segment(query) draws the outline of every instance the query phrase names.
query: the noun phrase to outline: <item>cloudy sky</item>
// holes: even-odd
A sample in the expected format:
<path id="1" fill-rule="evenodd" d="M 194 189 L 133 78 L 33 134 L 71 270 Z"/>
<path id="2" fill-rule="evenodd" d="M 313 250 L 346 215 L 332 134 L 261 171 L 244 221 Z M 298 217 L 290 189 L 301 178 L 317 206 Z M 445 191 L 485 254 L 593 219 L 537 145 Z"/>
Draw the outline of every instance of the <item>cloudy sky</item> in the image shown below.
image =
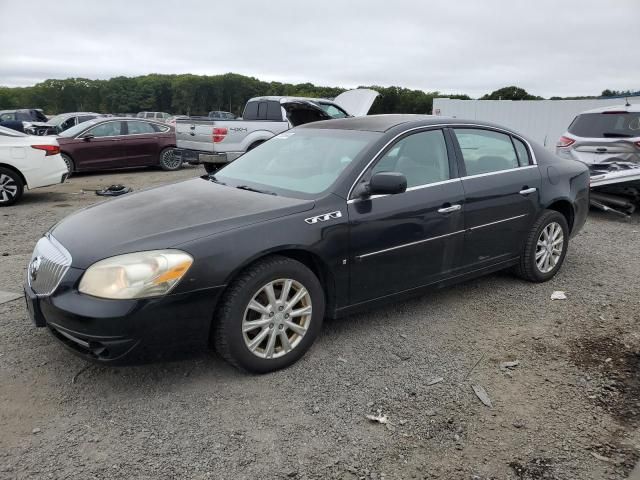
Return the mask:
<path id="1" fill-rule="evenodd" d="M 519 85 L 534 94 L 543 96 L 594 95 L 606 88 L 640 90 L 640 64 L 638 60 L 640 0 L 595 1 L 591 0 L 463 0 L 427 1 L 385 0 L 323 1 L 285 0 L 258 1 L 170 0 L 136 1 L 0 0 L 0 85 L 27 86 L 49 78 L 81 77 L 106 79 L 115 76 L 154 73 L 216 74 L 234 71 L 266 80 L 348 87 L 363 85 L 394 85 L 425 90 L 467 94 L 476 97 L 506 85 Z"/>

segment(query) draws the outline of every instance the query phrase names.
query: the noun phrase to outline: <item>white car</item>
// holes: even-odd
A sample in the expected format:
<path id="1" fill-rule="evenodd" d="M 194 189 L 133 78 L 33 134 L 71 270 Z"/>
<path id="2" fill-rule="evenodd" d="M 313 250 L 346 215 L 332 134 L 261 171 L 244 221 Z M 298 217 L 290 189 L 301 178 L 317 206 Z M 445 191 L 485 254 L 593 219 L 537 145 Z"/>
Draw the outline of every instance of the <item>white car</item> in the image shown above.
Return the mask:
<path id="1" fill-rule="evenodd" d="M 68 175 L 68 170 L 66 164 L 60 155 L 60 148 L 55 137 L 49 136 L 31 136 L 0 126 L 0 207 L 14 204 L 22 195 L 25 188 L 32 189 L 47 186 L 64 182 Z"/>

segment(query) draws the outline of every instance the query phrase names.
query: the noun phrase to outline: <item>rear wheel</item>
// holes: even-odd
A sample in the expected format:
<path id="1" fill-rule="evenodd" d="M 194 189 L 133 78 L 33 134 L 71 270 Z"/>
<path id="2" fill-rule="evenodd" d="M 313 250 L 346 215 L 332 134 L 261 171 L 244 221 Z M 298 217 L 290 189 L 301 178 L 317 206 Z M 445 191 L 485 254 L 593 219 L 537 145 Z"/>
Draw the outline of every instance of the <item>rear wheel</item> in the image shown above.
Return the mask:
<path id="1" fill-rule="evenodd" d="M 160 152 L 160 165 L 163 170 L 168 171 L 174 171 L 180 169 L 182 165 L 182 158 L 174 154 L 174 148 L 166 148 Z"/>
<path id="2" fill-rule="evenodd" d="M 75 166 L 73 160 L 66 154 L 61 152 L 61 156 L 65 163 L 67 167 L 68 173 L 67 178 L 71 177 L 75 169 Z"/>
<path id="3" fill-rule="evenodd" d="M 321 328 L 325 306 L 324 293 L 317 277 L 304 265 L 290 258 L 275 256 L 264 259 L 249 267 L 232 283 L 221 302 L 213 328 L 213 343 L 218 353 L 227 361 L 238 368 L 255 373 L 264 373 L 288 367 L 302 357 L 312 344 Z"/>
<path id="4" fill-rule="evenodd" d="M 516 267 L 516 273 L 521 277 L 532 282 L 542 282 L 547 281 L 554 277 L 560 269 L 563 263 L 567 252 L 569 236 L 569 230 L 566 218 L 558 211 L 546 210 L 533 226 L 529 234 L 519 263 Z"/>
<path id="5" fill-rule="evenodd" d="M 0 168 L 0 206 L 8 206 L 17 202 L 23 194 L 24 184 L 20 176 L 14 171 L 4 168 Z"/>

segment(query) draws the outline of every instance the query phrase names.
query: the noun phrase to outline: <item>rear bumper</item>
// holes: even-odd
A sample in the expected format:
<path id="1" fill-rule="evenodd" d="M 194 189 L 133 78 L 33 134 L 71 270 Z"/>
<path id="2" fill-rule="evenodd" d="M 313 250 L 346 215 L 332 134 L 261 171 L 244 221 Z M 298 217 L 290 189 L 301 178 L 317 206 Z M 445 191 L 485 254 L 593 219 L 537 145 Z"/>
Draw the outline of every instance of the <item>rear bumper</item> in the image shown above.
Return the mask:
<path id="1" fill-rule="evenodd" d="M 27 187 L 31 189 L 63 183 L 66 179 L 68 175 L 68 172 L 66 164 L 60 155 L 51 156 L 45 157 L 46 161 L 42 163 L 32 171 L 30 170 L 23 171 L 23 173 L 27 182 Z"/>
<path id="2" fill-rule="evenodd" d="M 227 164 L 234 160 L 245 152 L 208 152 L 178 148 L 174 150 L 175 154 L 181 157 L 183 162 L 194 164 L 210 163 L 215 164 Z"/>
<path id="3" fill-rule="evenodd" d="M 82 294 L 70 286 L 79 278 L 81 272 L 72 268 L 54 294 L 48 297 L 38 297 L 28 285 L 23 286 L 28 307 L 36 326 L 48 328 L 54 337 L 72 352 L 88 360 L 104 364 L 127 364 L 174 357 L 205 349 L 208 345 L 210 327 L 215 309 L 222 287 L 208 289 L 156 298 L 132 300 L 105 300 Z"/>

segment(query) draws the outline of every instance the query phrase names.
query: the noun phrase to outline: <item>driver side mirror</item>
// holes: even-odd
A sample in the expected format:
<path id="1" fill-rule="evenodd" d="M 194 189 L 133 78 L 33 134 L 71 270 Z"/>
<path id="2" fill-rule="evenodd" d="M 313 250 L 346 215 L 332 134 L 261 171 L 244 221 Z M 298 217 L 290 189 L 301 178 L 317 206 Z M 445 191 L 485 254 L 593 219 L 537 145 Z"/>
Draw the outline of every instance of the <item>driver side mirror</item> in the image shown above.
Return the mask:
<path id="1" fill-rule="evenodd" d="M 93 134 L 89 133 L 84 135 L 81 137 L 84 141 L 89 141 L 96 137 Z"/>
<path id="2" fill-rule="evenodd" d="M 407 180 L 405 175 L 399 172 L 380 172 L 373 175 L 368 182 L 359 184 L 355 191 L 355 195 L 361 198 L 365 198 L 374 195 L 391 195 L 405 192 L 407 188 Z"/>

